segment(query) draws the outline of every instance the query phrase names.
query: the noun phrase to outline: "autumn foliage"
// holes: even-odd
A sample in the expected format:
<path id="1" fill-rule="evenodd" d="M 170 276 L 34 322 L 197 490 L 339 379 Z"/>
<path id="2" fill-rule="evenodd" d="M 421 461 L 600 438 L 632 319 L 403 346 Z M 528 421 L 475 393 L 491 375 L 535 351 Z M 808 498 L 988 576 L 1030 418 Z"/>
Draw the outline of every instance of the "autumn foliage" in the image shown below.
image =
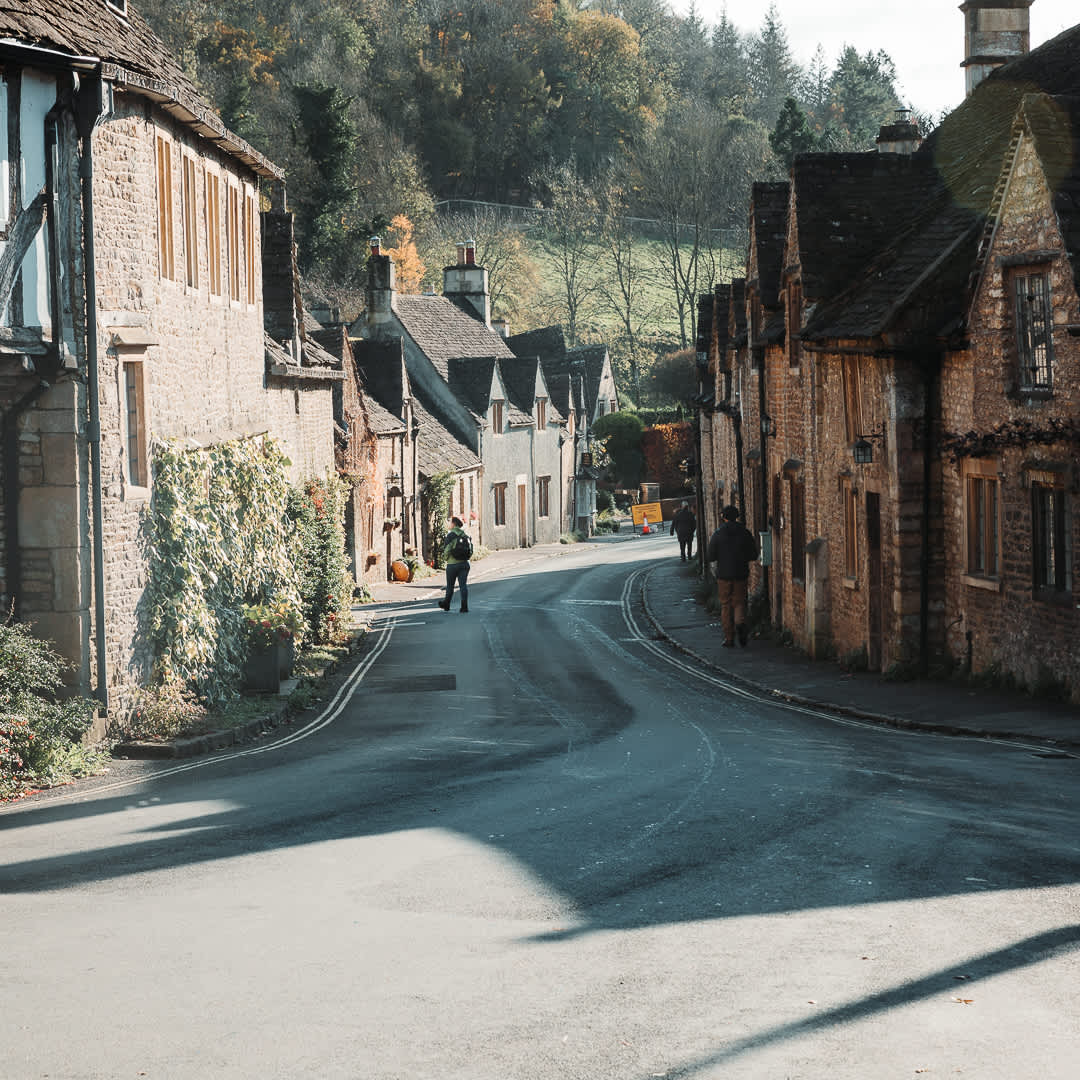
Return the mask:
<path id="1" fill-rule="evenodd" d="M 643 431 L 641 442 L 646 478 L 653 482 L 659 483 L 662 493 L 677 494 L 684 489 L 685 473 L 681 471 L 681 463 L 694 455 L 694 445 L 693 428 L 689 422 L 658 424 Z"/>

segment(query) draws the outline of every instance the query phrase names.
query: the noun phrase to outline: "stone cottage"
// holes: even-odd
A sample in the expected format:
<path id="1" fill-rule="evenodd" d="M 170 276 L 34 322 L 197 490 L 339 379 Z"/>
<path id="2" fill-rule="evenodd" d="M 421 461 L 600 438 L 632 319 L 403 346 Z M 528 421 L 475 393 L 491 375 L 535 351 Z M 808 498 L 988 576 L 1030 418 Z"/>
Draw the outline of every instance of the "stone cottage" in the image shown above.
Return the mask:
<path id="1" fill-rule="evenodd" d="M 306 338 L 295 286 L 292 231 L 280 169 L 223 126 L 137 12 L 121 1 L 50 0 L 46 18 L 39 3 L 11 0 L 0 14 L 0 100 L 6 120 L 1 153 L 8 182 L 0 193 L 0 308 L 0 402 L 3 446 L 0 506 L 0 597 L 74 663 L 77 688 L 98 698 L 103 712 L 125 704 L 151 664 L 136 621 L 147 566 L 138 528 L 151 490 L 151 449 L 154 438 L 183 439 L 192 447 L 269 434 L 284 443 L 296 480 L 334 470 L 332 388 L 342 377 L 340 365 Z M 262 212 L 267 192 L 273 209 Z"/>

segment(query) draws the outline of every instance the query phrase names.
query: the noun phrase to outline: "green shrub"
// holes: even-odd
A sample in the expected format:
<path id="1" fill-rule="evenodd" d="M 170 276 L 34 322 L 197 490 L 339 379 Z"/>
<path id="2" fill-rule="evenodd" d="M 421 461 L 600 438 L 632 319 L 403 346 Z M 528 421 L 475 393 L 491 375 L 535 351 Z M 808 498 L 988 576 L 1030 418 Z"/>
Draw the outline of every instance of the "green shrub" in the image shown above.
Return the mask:
<path id="1" fill-rule="evenodd" d="M 128 738 L 147 740 L 167 740 L 182 734 L 193 733 L 206 722 L 207 709 L 194 692 L 176 679 L 140 691 L 135 707 L 119 733 Z"/>
<path id="2" fill-rule="evenodd" d="M 353 584 L 348 569 L 345 547 L 344 514 L 347 486 L 335 477 L 320 481 L 312 480 L 290 492 L 289 515 L 295 526 L 292 538 L 291 557 L 298 576 L 298 586 L 305 619 L 312 640 L 320 643 L 338 640 L 348 630 Z"/>
<path id="3" fill-rule="evenodd" d="M 48 786 L 98 771 L 104 760 L 104 753 L 81 742 L 93 723 L 95 704 L 81 697 L 61 698 L 62 674 L 67 665 L 49 644 L 32 636 L 28 628 L 20 624 L 0 625 L 0 799 L 9 799 L 36 787 Z"/>

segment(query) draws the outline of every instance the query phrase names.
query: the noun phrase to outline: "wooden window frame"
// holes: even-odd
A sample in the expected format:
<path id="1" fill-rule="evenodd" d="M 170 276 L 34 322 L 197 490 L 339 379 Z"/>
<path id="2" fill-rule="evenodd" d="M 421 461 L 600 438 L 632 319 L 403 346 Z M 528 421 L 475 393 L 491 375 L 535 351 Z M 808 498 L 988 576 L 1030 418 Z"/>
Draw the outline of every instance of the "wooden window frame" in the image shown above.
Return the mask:
<path id="1" fill-rule="evenodd" d="M 1053 312 L 1049 270 L 1029 268 L 1014 270 L 1011 278 L 1014 313 L 1017 368 L 1020 389 L 1024 391 L 1051 392 L 1053 387 Z"/>
<path id="2" fill-rule="evenodd" d="M 790 546 L 792 565 L 792 580 L 801 583 L 805 582 L 806 512 L 805 482 L 802 476 L 790 474 L 788 480 Z"/>
<path id="3" fill-rule="evenodd" d="M 537 515 L 540 519 L 550 517 L 550 476 L 537 477 Z"/>
<path id="4" fill-rule="evenodd" d="M 250 306 L 254 306 L 257 301 L 256 283 L 257 284 L 256 231 L 255 196 L 251 191 L 245 191 L 243 202 L 243 239 L 245 266 L 246 303 Z"/>
<path id="5" fill-rule="evenodd" d="M 233 184 L 226 182 L 226 241 L 228 265 L 227 269 L 230 301 L 239 303 L 241 299 L 240 266 L 240 227 L 239 194 L 238 188 Z"/>
<path id="6" fill-rule="evenodd" d="M 222 296 L 222 234 L 221 211 L 220 176 L 207 168 L 204 172 L 205 202 L 205 210 L 208 256 L 208 289 L 211 296 Z"/>
<path id="7" fill-rule="evenodd" d="M 145 374 L 145 361 L 140 359 L 122 359 L 120 366 L 124 444 L 124 477 L 128 494 L 134 493 L 129 489 L 137 489 L 136 494 L 146 491 L 149 487 L 149 470 L 146 413 Z"/>
<path id="8" fill-rule="evenodd" d="M 966 462 L 963 473 L 964 582 L 975 587 L 998 589 L 1001 580 L 1002 562 L 1002 492 L 999 474 L 999 464 L 996 459 L 977 459 Z"/>
<path id="9" fill-rule="evenodd" d="M 861 377 L 861 367 L 858 356 L 846 356 L 841 359 L 842 372 L 845 430 L 848 443 L 852 445 L 865 430 L 863 412 Z"/>
<path id="10" fill-rule="evenodd" d="M 797 369 L 801 366 L 802 354 L 801 340 L 798 336 L 801 330 L 802 298 L 801 280 L 789 283 L 787 291 L 787 348 L 789 369 Z"/>
<path id="11" fill-rule="evenodd" d="M 504 400 L 492 400 L 492 431 L 494 435 L 502 435 L 504 428 Z"/>
<path id="12" fill-rule="evenodd" d="M 493 484 L 493 490 L 494 512 L 493 522 L 496 527 L 503 527 L 507 524 L 506 511 L 506 503 L 507 483 Z"/>
<path id="13" fill-rule="evenodd" d="M 198 191 L 196 161 L 190 154 L 182 154 L 182 185 L 185 282 L 188 288 L 199 289 L 198 231 Z"/>
<path id="14" fill-rule="evenodd" d="M 175 255 L 173 174 L 172 161 L 173 151 L 171 139 L 158 132 L 156 139 L 158 235 L 159 275 L 163 280 L 175 280 Z"/>
<path id="15" fill-rule="evenodd" d="M 606 402 L 602 399 L 598 399 L 597 407 L 598 417 L 601 417 L 605 415 L 606 406 Z"/>
<path id="16" fill-rule="evenodd" d="M 536 398 L 536 426 L 538 431 L 545 431 L 547 423 L 546 413 L 547 399 L 543 398 Z"/>

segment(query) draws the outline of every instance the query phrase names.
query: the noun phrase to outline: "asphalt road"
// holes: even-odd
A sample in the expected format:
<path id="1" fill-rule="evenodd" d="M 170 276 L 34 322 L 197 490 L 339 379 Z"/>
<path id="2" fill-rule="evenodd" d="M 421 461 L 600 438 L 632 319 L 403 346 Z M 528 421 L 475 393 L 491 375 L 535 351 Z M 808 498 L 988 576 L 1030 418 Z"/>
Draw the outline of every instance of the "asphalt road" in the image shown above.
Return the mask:
<path id="1" fill-rule="evenodd" d="M 322 706 L 276 737 L 183 764 L 119 763 L 107 777 L 0 810 L 0 1078 L 363 1078 L 369 1080 L 640 1080 L 652 1078 L 1070 1078 L 1080 1075 L 1080 760 L 1038 757 L 1030 748 L 901 732 L 784 708 L 733 694 L 651 637 L 634 597 L 641 578 L 669 546 L 596 545 L 485 580 L 478 563 L 468 615 L 441 613 L 432 601 L 383 611 L 357 669 L 338 681 Z"/>

